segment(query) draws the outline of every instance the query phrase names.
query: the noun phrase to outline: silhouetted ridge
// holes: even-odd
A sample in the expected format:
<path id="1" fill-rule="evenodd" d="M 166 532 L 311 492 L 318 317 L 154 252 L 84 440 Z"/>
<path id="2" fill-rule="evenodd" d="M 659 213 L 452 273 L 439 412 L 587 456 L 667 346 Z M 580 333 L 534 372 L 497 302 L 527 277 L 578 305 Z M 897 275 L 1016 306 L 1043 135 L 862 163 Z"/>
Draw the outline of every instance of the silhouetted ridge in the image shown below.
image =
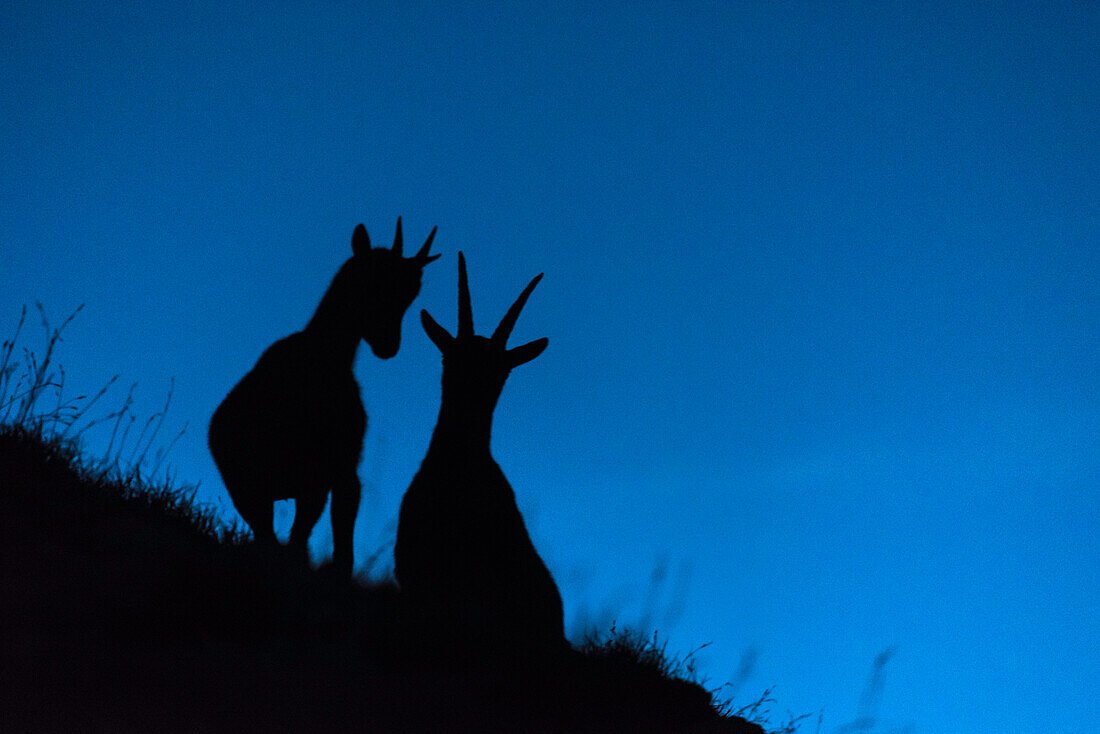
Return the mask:
<path id="1" fill-rule="evenodd" d="M 5 620 L 4 645 L 0 646 L 0 685 L 5 694 L 3 723 L 8 731 L 345 732 L 698 732 L 760 733 L 759 727 L 716 714 L 701 686 L 672 678 L 651 663 L 631 664 L 630 654 L 601 655 L 602 644 L 571 655 L 510 657 L 471 649 L 464 663 L 430 647 L 416 610 L 406 609 L 392 583 L 370 587 L 335 580 L 292 563 L 262 544 L 247 543 L 190 503 L 188 493 L 111 479 L 83 468 L 73 448 L 6 425 L 0 428 L 0 535 L 5 543 L 0 559 L 0 619 Z"/>

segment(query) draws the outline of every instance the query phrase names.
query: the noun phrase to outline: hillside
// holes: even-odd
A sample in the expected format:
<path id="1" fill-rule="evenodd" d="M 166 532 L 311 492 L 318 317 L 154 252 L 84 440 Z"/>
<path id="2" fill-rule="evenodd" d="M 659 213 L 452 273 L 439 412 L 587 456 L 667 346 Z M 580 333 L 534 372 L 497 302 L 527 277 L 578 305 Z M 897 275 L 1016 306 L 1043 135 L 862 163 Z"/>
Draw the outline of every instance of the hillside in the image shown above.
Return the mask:
<path id="1" fill-rule="evenodd" d="M 75 448 L 10 426 L 0 429 L 0 535 L 3 541 L 0 613 L 5 629 L 0 685 L 5 693 L 4 716 L 20 731 L 311 731 L 762 732 L 761 727 L 719 712 L 702 686 L 676 678 L 662 651 L 637 638 L 607 640 L 561 659 L 469 641 L 442 620 L 427 620 L 406 609 L 393 584 L 342 583 L 259 550 L 190 503 L 185 492 L 106 478 L 86 468 Z"/>

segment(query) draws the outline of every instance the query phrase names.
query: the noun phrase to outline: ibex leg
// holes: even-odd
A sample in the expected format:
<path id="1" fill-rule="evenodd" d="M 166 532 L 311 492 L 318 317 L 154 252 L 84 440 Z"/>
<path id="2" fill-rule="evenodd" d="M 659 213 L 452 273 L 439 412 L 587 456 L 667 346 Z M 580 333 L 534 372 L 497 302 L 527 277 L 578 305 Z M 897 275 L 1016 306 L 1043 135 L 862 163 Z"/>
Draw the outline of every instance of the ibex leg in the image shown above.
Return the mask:
<path id="1" fill-rule="evenodd" d="M 265 543 L 276 544 L 277 540 L 274 532 L 273 511 L 273 501 L 264 499 L 242 500 L 234 499 L 234 505 L 242 517 L 251 529 L 256 540 Z"/>
<path id="2" fill-rule="evenodd" d="M 332 496 L 331 516 L 334 548 L 333 559 L 334 570 L 347 575 L 351 574 L 354 559 L 353 552 L 353 539 L 354 527 L 360 501 L 361 487 L 359 479 L 355 472 L 351 472 L 340 480 L 333 489 Z"/>
<path id="3" fill-rule="evenodd" d="M 309 557 L 308 548 L 308 541 L 312 531 L 323 511 L 328 493 L 323 491 L 304 495 L 295 498 L 295 516 L 288 545 L 291 550 L 301 556 L 304 561 L 308 562 Z"/>

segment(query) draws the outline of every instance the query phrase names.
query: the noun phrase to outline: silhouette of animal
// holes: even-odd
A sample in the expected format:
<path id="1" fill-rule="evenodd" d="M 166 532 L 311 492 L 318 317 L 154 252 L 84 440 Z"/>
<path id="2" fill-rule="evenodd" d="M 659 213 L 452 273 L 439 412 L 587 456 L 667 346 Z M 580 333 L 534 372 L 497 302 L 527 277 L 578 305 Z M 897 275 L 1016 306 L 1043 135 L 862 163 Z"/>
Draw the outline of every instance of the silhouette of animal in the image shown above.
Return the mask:
<path id="1" fill-rule="evenodd" d="M 509 482 L 490 453 L 490 432 L 494 410 L 510 370 L 537 357 L 549 343 L 546 337 L 508 350 L 506 343 L 523 306 L 543 275 L 535 276 L 508 311 L 490 338 L 475 335 L 464 255 L 459 253 L 458 331 L 453 337 L 424 310 L 420 311 L 423 329 L 442 354 L 442 397 L 438 420 L 425 457 L 402 500 L 395 550 L 395 572 L 402 594 L 415 604 L 445 613 L 507 639 L 560 646 L 564 643 L 562 602 L 557 586 L 530 539 Z"/>
<path id="2" fill-rule="evenodd" d="M 440 255 L 428 255 L 436 227 L 413 258 L 404 258 L 401 220 L 399 216 L 392 249 L 372 248 L 365 225 L 359 224 L 352 233 L 352 256 L 342 265 L 305 328 L 272 344 L 213 413 L 207 442 L 235 506 L 260 542 L 277 543 L 273 525 L 273 502 L 283 499 L 295 499 L 295 515 L 288 546 L 308 560 L 307 541 L 332 491 L 333 569 L 349 575 L 353 564 L 353 530 L 361 496 L 357 471 L 367 419 L 352 370 L 360 339 L 381 359 L 391 359 L 399 350 L 402 318 L 420 290 L 422 269 Z"/>

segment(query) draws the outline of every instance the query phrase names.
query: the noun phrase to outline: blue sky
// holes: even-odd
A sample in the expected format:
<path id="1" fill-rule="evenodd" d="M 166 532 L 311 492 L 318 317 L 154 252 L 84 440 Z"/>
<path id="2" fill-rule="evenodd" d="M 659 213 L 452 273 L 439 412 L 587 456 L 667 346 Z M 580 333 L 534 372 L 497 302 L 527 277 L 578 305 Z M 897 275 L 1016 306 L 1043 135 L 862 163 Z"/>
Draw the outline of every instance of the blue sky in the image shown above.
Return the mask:
<path id="1" fill-rule="evenodd" d="M 388 242 L 399 213 L 411 242 L 438 225 L 437 252 L 416 305 L 454 329 L 457 250 L 467 254 L 476 323 L 488 329 L 534 273 L 547 273 L 519 320 L 513 343 L 549 336 L 549 350 L 512 374 L 497 410 L 493 447 L 565 599 L 567 618 L 649 623 L 681 651 L 700 646 L 701 671 L 716 685 L 732 677 L 745 650 L 759 653 L 741 700 L 774 685 L 778 712 L 823 712 L 826 732 L 854 719 L 874 655 L 894 645 L 880 709 L 881 730 L 996 732 L 1094 729 L 1100 711 L 1090 684 L 1100 678 L 1100 554 L 1095 530 L 1100 514 L 1100 185 L 1100 8 L 1094 3 L 737 3 L 511 4 L 220 2 L 171 7 L 17 2 L 0 9 L 0 315 L 14 327 L 21 305 L 41 301 L 56 321 L 86 301 L 60 352 L 73 394 L 95 390 L 114 374 L 139 383 L 137 409 L 151 415 L 177 381 L 168 427 L 191 426 L 170 455 L 181 481 L 201 482 L 200 496 L 235 517 L 204 444 L 212 409 L 271 341 L 303 327 L 363 221 L 376 242 Z M 423 456 L 438 408 L 439 355 L 411 317 L 400 355 L 386 363 L 362 353 L 357 369 L 370 422 L 360 473 L 366 487 L 356 532 L 360 559 L 392 540 L 399 499 Z M 314 534 L 317 554 L 331 547 L 325 519 Z M 652 593 L 653 569 L 669 573 Z"/>

